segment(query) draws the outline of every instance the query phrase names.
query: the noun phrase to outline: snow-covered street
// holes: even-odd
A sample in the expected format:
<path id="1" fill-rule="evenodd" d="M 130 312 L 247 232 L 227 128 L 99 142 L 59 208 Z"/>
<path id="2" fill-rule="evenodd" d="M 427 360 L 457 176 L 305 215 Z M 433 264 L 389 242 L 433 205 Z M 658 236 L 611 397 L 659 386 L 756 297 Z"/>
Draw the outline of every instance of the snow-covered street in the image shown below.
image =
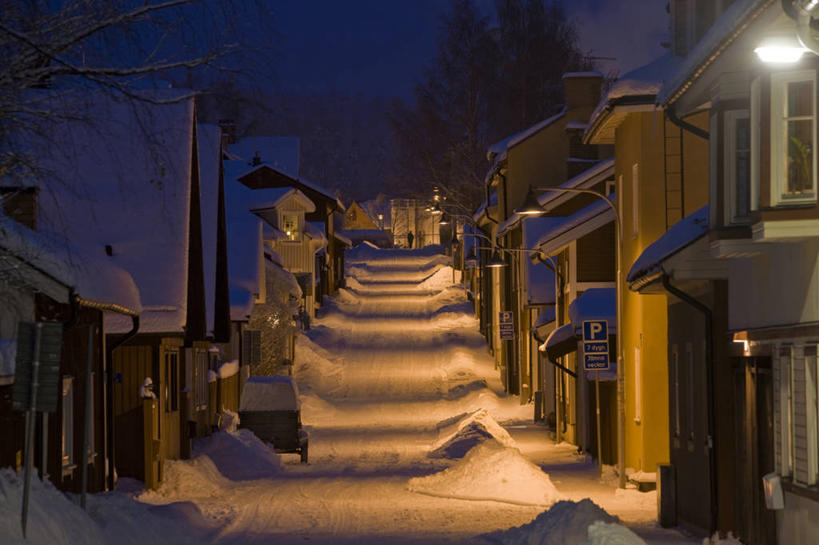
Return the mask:
<path id="1" fill-rule="evenodd" d="M 310 464 L 300 464 L 298 454 L 274 455 L 245 429 L 233 434 L 220 432 L 197 443 L 193 461 L 167 461 L 165 481 L 157 492 L 143 492 L 136 482 L 121 482 L 121 489 L 160 518 L 164 518 L 191 542 L 250 543 L 514 543 L 518 538 L 511 534 L 481 535 L 527 524 L 559 499 L 578 501 L 588 497 L 652 543 L 695 543 L 676 532 L 659 529 L 655 523 L 656 494 L 617 489 L 614 475 L 599 480 L 594 466 L 571 445 L 554 445 L 544 427 L 532 425 L 531 405 L 521 406 L 517 397 L 505 396 L 463 290 L 453 284 L 452 271 L 443 257 L 430 251 L 380 251 L 365 247 L 349 254 L 348 284 L 306 336 L 299 339 L 294 374 L 301 388 L 302 419 L 310 434 Z M 112 505 L 124 503 L 122 492 L 92 498 L 92 513 L 110 537 L 128 533 L 116 528 Z M 601 516 L 595 506 L 591 515 Z"/>

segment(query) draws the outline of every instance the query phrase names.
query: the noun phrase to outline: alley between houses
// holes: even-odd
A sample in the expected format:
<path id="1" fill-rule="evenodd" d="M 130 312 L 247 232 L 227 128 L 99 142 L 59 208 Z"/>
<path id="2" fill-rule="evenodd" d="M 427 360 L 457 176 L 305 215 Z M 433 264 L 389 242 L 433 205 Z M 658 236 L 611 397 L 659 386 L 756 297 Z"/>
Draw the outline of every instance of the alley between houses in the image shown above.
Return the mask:
<path id="1" fill-rule="evenodd" d="M 302 419 L 310 435 L 310 464 L 300 464 L 298 454 L 275 455 L 245 430 L 221 432 L 197 441 L 191 461 L 166 461 L 164 482 L 157 491 L 144 491 L 139 482 L 122 479 L 117 493 L 91 497 L 91 513 L 108 539 L 122 545 L 148 537 L 171 543 L 518 543 L 530 532 L 554 531 L 554 538 L 543 543 L 564 543 L 567 535 L 584 534 L 590 521 L 607 515 L 591 503 L 560 503 L 562 515 L 535 527 L 508 530 L 529 523 L 559 499 L 575 502 L 588 498 L 650 543 L 677 544 L 697 542 L 656 526 L 656 494 L 616 489 L 616 478 L 608 467 L 601 480 L 594 465 L 572 445 L 553 443 L 546 428 L 532 423 L 532 405 L 521 405 L 518 397 L 505 395 L 474 318 L 472 305 L 437 246 L 422 250 L 376 250 L 365 245 L 348 253 L 347 283 L 310 330 L 298 340 L 294 373 L 301 390 Z M 38 504 L 31 527 L 34 543 L 47 536 L 51 523 Z M 613 523 L 608 528 L 625 531 Z"/>

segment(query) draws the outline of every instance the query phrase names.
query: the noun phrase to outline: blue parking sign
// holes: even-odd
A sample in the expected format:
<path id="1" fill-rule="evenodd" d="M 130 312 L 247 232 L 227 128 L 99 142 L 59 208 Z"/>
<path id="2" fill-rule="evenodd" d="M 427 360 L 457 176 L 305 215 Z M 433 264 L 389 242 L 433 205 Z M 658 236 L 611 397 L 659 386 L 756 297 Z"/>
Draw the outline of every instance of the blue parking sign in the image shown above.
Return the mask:
<path id="1" fill-rule="evenodd" d="M 599 370 L 609 370 L 609 366 L 608 324 L 606 320 L 589 320 L 583 322 L 583 346 L 584 368 L 586 371 Z"/>

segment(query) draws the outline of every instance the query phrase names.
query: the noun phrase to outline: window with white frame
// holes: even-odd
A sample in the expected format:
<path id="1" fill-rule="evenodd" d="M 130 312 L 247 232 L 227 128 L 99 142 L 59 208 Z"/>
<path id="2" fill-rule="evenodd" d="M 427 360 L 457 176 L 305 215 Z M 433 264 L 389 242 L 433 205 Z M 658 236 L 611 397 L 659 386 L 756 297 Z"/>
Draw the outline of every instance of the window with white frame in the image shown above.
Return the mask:
<path id="1" fill-rule="evenodd" d="M 299 228 L 299 217 L 297 212 L 284 212 L 282 215 L 282 229 L 285 233 L 287 240 L 293 241 L 297 241 L 301 240 Z"/>
<path id="2" fill-rule="evenodd" d="M 774 395 L 775 458 L 780 474 L 791 478 L 794 483 L 806 486 L 816 485 L 819 477 L 819 404 L 817 400 L 817 390 L 819 386 L 817 379 L 817 346 L 813 344 L 804 346 L 783 346 L 776 352 L 777 356 L 774 361 Z"/>
<path id="3" fill-rule="evenodd" d="M 72 470 L 74 466 L 74 446 L 73 442 L 74 432 L 74 390 L 73 377 L 65 375 L 62 379 L 61 400 L 62 419 L 61 436 L 61 465 L 64 472 Z"/>
<path id="4" fill-rule="evenodd" d="M 771 196 L 773 205 L 784 205 L 803 202 L 812 202 L 816 200 L 816 122 L 815 71 L 811 70 L 777 73 L 771 75 Z"/>
<path id="5" fill-rule="evenodd" d="M 751 207 L 751 136 L 749 111 L 745 110 L 733 110 L 725 112 L 724 125 L 724 176 L 726 188 L 726 217 L 730 223 L 742 223 L 747 221 Z"/>

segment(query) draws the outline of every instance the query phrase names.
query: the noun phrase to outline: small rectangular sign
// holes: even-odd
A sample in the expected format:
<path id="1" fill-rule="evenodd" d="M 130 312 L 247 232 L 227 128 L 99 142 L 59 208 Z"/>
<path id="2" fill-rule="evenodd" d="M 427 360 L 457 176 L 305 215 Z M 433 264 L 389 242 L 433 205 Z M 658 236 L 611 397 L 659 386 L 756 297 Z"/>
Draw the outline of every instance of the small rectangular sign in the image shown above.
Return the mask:
<path id="1" fill-rule="evenodd" d="M 514 332 L 513 313 L 510 311 L 501 311 L 499 314 L 499 326 L 500 340 L 514 340 Z"/>
<path id="2" fill-rule="evenodd" d="M 588 371 L 601 370 L 607 370 L 610 368 L 609 361 L 608 324 L 606 320 L 589 320 L 583 322 L 583 346 L 584 370 Z"/>

